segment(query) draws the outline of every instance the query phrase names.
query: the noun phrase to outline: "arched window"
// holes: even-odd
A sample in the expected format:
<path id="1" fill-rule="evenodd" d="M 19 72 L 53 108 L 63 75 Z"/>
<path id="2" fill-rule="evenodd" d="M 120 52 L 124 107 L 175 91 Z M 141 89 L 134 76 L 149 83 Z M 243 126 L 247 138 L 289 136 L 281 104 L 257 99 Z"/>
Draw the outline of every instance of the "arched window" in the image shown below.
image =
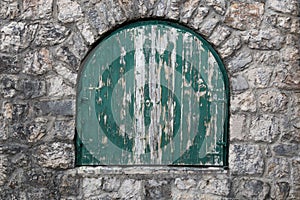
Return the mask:
<path id="1" fill-rule="evenodd" d="M 219 57 L 212 47 L 202 37 L 191 30 L 179 25 L 164 21 L 144 21 L 132 23 L 120 28 L 101 40 L 99 44 L 90 52 L 83 64 L 78 83 L 76 129 L 77 127 L 76 144 L 76 165 L 188 165 L 211 166 L 223 166 L 227 164 L 227 147 L 228 99 L 228 85 L 227 76 L 223 65 Z"/>

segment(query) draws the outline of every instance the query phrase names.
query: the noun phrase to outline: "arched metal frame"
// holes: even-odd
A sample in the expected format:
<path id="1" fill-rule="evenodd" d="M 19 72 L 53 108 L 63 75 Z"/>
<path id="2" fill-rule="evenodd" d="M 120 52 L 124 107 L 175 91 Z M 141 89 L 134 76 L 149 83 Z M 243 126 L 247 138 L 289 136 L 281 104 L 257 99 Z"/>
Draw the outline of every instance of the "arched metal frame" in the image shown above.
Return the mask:
<path id="1" fill-rule="evenodd" d="M 79 76 L 76 107 L 76 165 L 175 165 L 204 166 L 227 166 L 227 150 L 229 91 L 228 80 L 225 68 L 220 58 L 212 46 L 197 33 L 183 26 L 170 22 L 159 20 L 149 20 L 132 23 L 121 27 L 102 39 L 99 43 L 88 55 L 83 63 L 82 70 Z"/>

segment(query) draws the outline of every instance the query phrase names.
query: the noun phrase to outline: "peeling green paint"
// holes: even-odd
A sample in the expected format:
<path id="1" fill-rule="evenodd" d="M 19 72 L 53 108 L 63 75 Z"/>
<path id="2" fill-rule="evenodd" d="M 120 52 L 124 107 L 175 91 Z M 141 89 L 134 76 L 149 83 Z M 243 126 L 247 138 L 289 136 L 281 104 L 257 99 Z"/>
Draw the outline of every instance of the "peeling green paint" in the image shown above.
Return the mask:
<path id="1" fill-rule="evenodd" d="M 194 32 L 173 23 L 158 21 L 146 21 L 131 24 L 117 30 L 101 41 L 85 60 L 78 85 L 76 128 L 78 132 L 76 139 L 77 157 L 76 161 L 78 165 L 176 165 L 223 166 L 227 161 L 226 148 L 228 104 L 228 84 L 225 71 L 220 59 L 216 53 L 206 41 Z"/>

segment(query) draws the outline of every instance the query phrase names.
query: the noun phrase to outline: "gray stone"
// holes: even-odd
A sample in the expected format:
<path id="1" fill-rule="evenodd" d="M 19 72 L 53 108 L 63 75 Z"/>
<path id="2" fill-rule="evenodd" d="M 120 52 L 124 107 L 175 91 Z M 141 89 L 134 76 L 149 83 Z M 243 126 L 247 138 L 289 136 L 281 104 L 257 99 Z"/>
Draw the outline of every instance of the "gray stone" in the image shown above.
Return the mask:
<path id="1" fill-rule="evenodd" d="M 278 90 L 267 90 L 260 94 L 258 98 L 259 107 L 262 111 L 269 112 L 285 111 L 287 109 L 287 105 L 289 101 L 287 95 L 283 93 Z"/>
<path id="2" fill-rule="evenodd" d="M 271 197 L 275 199 L 287 199 L 289 196 L 290 188 L 290 184 L 287 182 L 275 182 L 277 183 L 273 185 L 271 192 Z"/>
<path id="3" fill-rule="evenodd" d="M 265 88 L 269 86 L 273 72 L 273 68 L 271 67 L 258 67 L 256 64 L 255 66 L 257 67 L 250 69 L 248 69 L 246 74 L 249 84 L 251 88 Z"/>
<path id="4" fill-rule="evenodd" d="M 260 180 L 250 179 L 244 178 L 240 178 L 242 179 L 234 179 L 233 184 L 234 198 L 241 199 L 266 199 L 270 191 L 270 185 Z"/>
<path id="5" fill-rule="evenodd" d="M 47 133 L 47 125 L 48 119 L 46 118 L 44 118 L 40 117 L 42 118 L 37 118 L 31 123 L 26 125 L 26 132 L 27 140 L 30 142 L 36 142 L 41 140 Z"/>
<path id="6" fill-rule="evenodd" d="M 92 196 L 100 195 L 100 194 L 104 192 L 100 189 L 102 189 L 102 179 L 101 177 L 99 178 L 83 178 L 82 188 L 83 196 L 86 199 L 91 197 Z"/>
<path id="7" fill-rule="evenodd" d="M 241 71 L 243 70 L 248 66 L 246 65 L 252 62 L 252 56 L 249 52 L 240 50 L 240 53 L 233 57 L 231 61 L 228 63 L 228 67 L 230 71 L 234 72 L 237 71 Z"/>
<path id="8" fill-rule="evenodd" d="M 20 10 L 18 2 L 18 0 L 1 0 L 0 3 L 0 19 L 14 19 L 20 15 Z"/>
<path id="9" fill-rule="evenodd" d="M 13 53 L 19 52 L 27 48 L 33 40 L 38 26 L 35 24 L 27 24 L 24 22 L 16 22 L 14 21 L 4 26 L 0 29 L 0 52 Z"/>
<path id="10" fill-rule="evenodd" d="M 72 70 L 68 69 L 65 65 L 61 64 L 59 64 L 54 66 L 54 70 L 55 70 L 57 74 L 64 78 L 64 80 L 69 82 L 70 83 L 75 85 L 76 83 L 77 78 L 77 74 L 72 72 Z"/>
<path id="11" fill-rule="evenodd" d="M 58 24 L 51 24 L 42 25 L 38 31 L 35 37 L 34 44 L 37 46 L 51 46 L 59 44 L 66 40 L 67 38 L 70 34 L 70 30 L 64 26 L 62 26 Z"/>
<path id="12" fill-rule="evenodd" d="M 206 16 L 207 16 L 209 12 L 209 8 L 201 5 L 196 8 L 198 9 L 196 9 L 194 14 L 190 21 L 190 25 L 195 29 L 199 29 L 201 27 L 200 25 L 203 21 Z"/>
<path id="13" fill-rule="evenodd" d="M 23 69 L 23 72 L 27 74 L 40 75 L 44 74 L 51 70 L 52 68 L 52 57 L 49 50 L 46 48 L 41 48 L 40 50 L 32 51 L 28 52 L 24 57 L 24 61 L 25 61 Z"/>
<path id="14" fill-rule="evenodd" d="M 74 128 L 75 126 L 75 121 L 73 120 L 63 120 L 65 121 L 59 120 L 58 122 L 58 120 L 54 122 L 54 125 L 52 133 L 53 137 L 56 138 L 62 139 L 73 140 L 74 138 L 75 132 Z"/>
<path id="15" fill-rule="evenodd" d="M 231 55 L 237 50 L 241 47 L 241 41 L 240 37 L 236 36 L 232 36 L 234 37 L 230 37 L 221 47 L 219 51 L 223 59 L 224 58 L 225 58 Z"/>
<path id="16" fill-rule="evenodd" d="M 3 115 L 5 120 L 9 120 L 13 122 L 17 122 L 26 121 L 28 116 L 29 109 L 29 105 L 25 103 L 18 103 L 20 104 L 14 103 L 10 103 L 6 102 L 8 103 L 4 103 L 3 107 L 4 109 L 4 113 Z"/>
<path id="17" fill-rule="evenodd" d="M 230 120 L 230 138 L 232 141 L 235 140 L 245 140 L 246 133 L 244 132 L 245 128 L 244 128 L 246 123 L 245 119 L 246 119 L 245 115 L 231 115 Z"/>
<path id="18" fill-rule="evenodd" d="M 203 193 L 221 196 L 228 196 L 230 192 L 230 183 L 229 179 L 225 176 L 219 175 L 221 176 L 215 177 L 206 177 L 200 180 L 197 186 L 197 190 L 198 189 Z"/>
<path id="19" fill-rule="evenodd" d="M 82 35 L 85 40 L 89 45 L 93 44 L 96 40 L 97 35 L 94 31 L 91 25 L 86 21 L 82 21 L 84 20 L 77 22 L 77 26 Z"/>
<path id="20" fill-rule="evenodd" d="M 257 28 L 260 26 L 263 14 L 264 14 L 264 4 L 262 3 L 255 2 L 251 3 L 235 2 L 231 2 L 230 6 L 227 13 L 226 14 L 225 19 L 225 23 L 234 28 L 241 30 L 245 30 L 253 28 Z"/>
<path id="21" fill-rule="evenodd" d="M 124 199 L 142 199 L 144 195 L 144 192 L 143 181 L 139 180 L 127 179 L 121 184 L 120 190 L 119 188 L 118 194 Z"/>
<path id="22" fill-rule="evenodd" d="M 296 15 L 299 13 L 299 1 L 295 0 L 269 0 L 267 6 L 269 8 L 275 11 L 276 11 L 289 14 Z"/>
<path id="23" fill-rule="evenodd" d="M 75 88 L 70 86 L 71 85 L 66 84 L 63 78 L 59 76 L 56 76 L 52 77 L 47 77 L 48 93 L 48 97 L 52 98 L 65 97 L 75 96 L 76 93 Z"/>
<path id="24" fill-rule="evenodd" d="M 204 36 L 209 36 L 212 32 L 215 27 L 216 27 L 219 21 L 220 20 L 216 17 L 213 17 L 209 18 L 209 20 L 204 20 L 204 21 L 199 28 L 201 34 L 206 35 Z"/>
<path id="25" fill-rule="evenodd" d="M 39 102 L 35 104 L 36 109 L 40 109 L 42 115 L 52 115 L 73 116 L 75 113 L 75 104 L 74 100 L 58 100 L 54 101 L 47 101 Z"/>
<path id="26" fill-rule="evenodd" d="M 232 77 L 231 82 L 232 80 L 232 88 L 234 92 L 240 92 L 248 89 L 249 87 L 247 80 L 243 75 L 239 75 L 235 77 Z"/>
<path id="27" fill-rule="evenodd" d="M 11 98 L 17 95 L 16 87 L 18 79 L 18 77 L 14 75 L 0 75 L 0 91 L 1 95 L 5 98 Z"/>
<path id="28" fill-rule="evenodd" d="M 102 190 L 106 192 L 114 192 L 118 191 L 119 187 L 120 189 L 121 181 L 115 177 L 109 177 L 111 178 L 106 177 L 102 179 L 104 180 L 103 181 Z"/>
<path id="29" fill-rule="evenodd" d="M 71 196 L 76 195 L 76 196 L 78 195 L 80 191 L 79 186 L 80 188 L 80 183 L 79 179 L 73 174 L 72 173 L 68 174 L 65 174 L 61 176 L 60 181 L 61 181 L 59 186 L 59 190 L 62 195 Z"/>
<path id="30" fill-rule="evenodd" d="M 213 7 L 215 11 L 219 14 L 224 15 L 226 10 L 226 1 L 224 0 L 205 0 L 206 4 Z"/>
<path id="31" fill-rule="evenodd" d="M 273 50 L 269 50 L 271 51 L 254 51 L 253 54 L 253 58 L 256 62 L 257 64 L 256 68 L 260 69 L 261 68 L 265 68 L 267 66 L 272 66 L 270 67 L 274 68 L 274 66 L 279 66 L 277 65 L 281 62 L 282 56 L 281 56 L 279 51 Z M 279 68 L 281 68 L 280 66 Z"/>
<path id="32" fill-rule="evenodd" d="M 3 186 L 7 180 L 7 175 L 8 171 L 7 167 L 9 167 L 8 165 L 8 161 L 7 156 L 3 155 L 0 155 L 0 186 Z"/>
<path id="33" fill-rule="evenodd" d="M 258 145 L 244 144 L 232 144 L 231 146 L 230 144 L 229 155 L 229 167 L 231 170 L 231 174 L 245 175 L 262 174 L 264 170 L 264 164 L 263 155 Z"/>
<path id="34" fill-rule="evenodd" d="M 52 16 L 52 6 L 53 0 L 34 0 L 36 1 L 28 0 L 23 0 L 23 6 L 24 12 L 22 13 L 22 17 L 26 19 L 34 20 L 41 19 L 50 19 Z"/>
<path id="35" fill-rule="evenodd" d="M 178 19 L 180 14 L 181 6 L 181 1 L 179 0 L 171 0 L 168 6 L 168 3 L 166 9 L 166 14 L 165 14 L 167 18 L 172 19 Z"/>
<path id="36" fill-rule="evenodd" d="M 294 156 L 299 155 L 299 144 L 277 144 L 273 147 L 273 151 L 276 155 L 281 156 Z"/>
<path id="37" fill-rule="evenodd" d="M 193 14 L 197 8 L 200 2 L 200 0 L 187 0 L 189 1 L 185 1 L 181 10 L 180 16 L 180 20 L 184 23 L 188 23 L 190 20 Z"/>
<path id="38" fill-rule="evenodd" d="M 70 38 L 65 44 L 66 45 L 61 46 L 56 49 L 56 58 L 61 61 L 65 62 L 73 71 L 77 71 L 79 69 L 79 65 L 80 63 L 84 58 L 88 50 L 88 49 L 83 39 L 80 35 L 81 34 L 73 34 Z"/>
<path id="39" fill-rule="evenodd" d="M 148 199 L 170 199 L 171 197 L 171 188 L 169 183 L 165 180 L 159 180 L 151 179 L 150 181 L 149 179 L 147 184 L 145 184 L 145 198 Z"/>
<path id="40" fill-rule="evenodd" d="M 283 45 L 285 39 L 285 35 L 281 34 L 281 32 L 277 29 L 268 26 L 264 26 L 259 30 L 257 30 L 253 29 L 245 34 L 243 37 L 244 41 L 248 43 L 248 47 L 252 49 L 269 50 L 275 50 L 280 49 Z"/>
<path id="41" fill-rule="evenodd" d="M 34 154 L 35 159 L 37 159 L 39 165 L 43 167 L 57 169 L 66 169 L 74 166 L 74 145 L 72 144 L 68 144 L 60 142 L 56 142 L 48 144 L 50 143 L 41 145 L 33 152 Z"/>
<path id="42" fill-rule="evenodd" d="M 191 188 L 196 186 L 197 183 L 196 182 L 194 179 L 191 179 L 183 180 L 179 178 L 176 178 L 175 180 L 175 184 L 178 189 L 181 190 L 187 190 Z"/>
<path id="43" fill-rule="evenodd" d="M 275 179 L 289 178 L 290 170 L 290 168 L 289 163 L 287 158 L 280 158 L 272 157 L 267 163 L 267 174 L 270 179 L 277 178 Z"/>
<path id="44" fill-rule="evenodd" d="M 0 70 L 2 74 L 8 73 L 11 74 L 15 74 L 19 72 L 20 72 L 21 68 L 18 62 L 19 60 L 19 56 L 17 55 L 11 56 L 1 55 L 0 53 Z"/>
<path id="45" fill-rule="evenodd" d="M 218 46 L 224 41 L 225 41 L 225 40 L 231 33 L 230 29 L 224 26 L 220 25 L 216 27 L 211 35 L 208 40 L 215 45 Z"/>
<path id="46" fill-rule="evenodd" d="M 46 93 L 46 83 L 37 79 L 23 78 L 25 79 L 22 79 L 18 80 L 16 89 L 20 91 L 20 95 L 19 97 L 23 99 L 31 99 L 44 96 Z"/>
<path id="47" fill-rule="evenodd" d="M 258 116 L 252 119 L 250 127 L 250 133 L 248 137 L 248 138 L 257 142 L 266 142 L 270 143 L 274 141 L 279 136 L 280 132 L 279 128 L 280 124 L 278 123 L 280 123 L 279 119 L 273 116 L 265 115 L 261 115 L 263 116 Z"/>
<path id="48" fill-rule="evenodd" d="M 83 15 L 80 5 L 75 1 L 71 0 L 59 0 L 57 1 L 58 13 L 58 20 L 64 23 L 68 23 L 76 21 L 78 21 Z"/>
<path id="49" fill-rule="evenodd" d="M 256 110 L 256 103 L 255 96 L 252 91 L 246 91 L 240 94 L 233 94 L 231 98 L 231 105 L 230 109 L 233 111 L 237 111 L 239 110 L 244 111 L 255 112 Z"/>

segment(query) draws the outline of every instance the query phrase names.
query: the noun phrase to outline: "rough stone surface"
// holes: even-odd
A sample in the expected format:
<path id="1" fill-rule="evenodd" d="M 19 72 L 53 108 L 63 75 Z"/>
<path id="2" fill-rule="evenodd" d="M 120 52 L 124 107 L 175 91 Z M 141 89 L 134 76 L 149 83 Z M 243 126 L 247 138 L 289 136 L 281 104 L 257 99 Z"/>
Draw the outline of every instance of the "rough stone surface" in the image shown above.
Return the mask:
<path id="1" fill-rule="evenodd" d="M 71 0 L 59 0 L 57 1 L 58 11 L 58 18 L 61 22 L 66 23 L 68 23 L 76 21 L 81 17 L 83 16 L 80 5 L 75 1 Z"/>
<path id="2" fill-rule="evenodd" d="M 235 197 L 238 199 L 265 199 L 269 193 L 270 191 L 270 186 L 269 184 L 259 180 L 242 178 L 242 179 L 239 180 L 235 180 L 233 185 L 235 193 Z"/>
<path id="3" fill-rule="evenodd" d="M 51 168 L 64 169 L 69 168 L 73 166 L 74 154 L 74 146 L 71 144 L 66 144 L 58 142 L 55 142 L 55 143 L 44 145 L 39 146 L 34 154 L 34 156 L 37 160 L 39 165 L 40 165 L 47 168 Z"/>
<path id="4" fill-rule="evenodd" d="M 237 29 L 241 30 L 245 30 L 251 28 L 256 28 L 260 25 L 264 11 L 264 4 L 262 3 L 255 2 L 251 4 L 247 3 L 239 2 L 231 2 L 230 6 L 226 15 L 225 22 L 226 23 L 230 26 Z"/>
<path id="5" fill-rule="evenodd" d="M 300 100 L 299 39 L 300 35 L 299 0 L 293 0 L 150 0 L 0 0 L 0 199 L 166 199 L 299 199 L 300 195 L 300 133 Z M 229 143 L 228 166 L 217 168 L 153 166 L 121 166 L 75 167 L 75 110 L 77 79 L 81 74 L 81 66 L 87 54 L 106 36 L 118 27 L 142 19 L 157 19 L 170 20 L 192 29 L 210 43 L 220 56 L 228 76 L 230 91 L 228 139 Z"/>
<path id="6" fill-rule="evenodd" d="M 280 122 L 279 119 L 273 116 L 265 115 L 261 116 L 258 116 L 253 119 L 252 120 L 250 127 L 250 133 L 248 137 L 250 139 L 259 142 L 266 142 L 270 143 L 274 141 L 279 135 L 280 134 L 279 125 Z"/>
<path id="7" fill-rule="evenodd" d="M 260 149 L 258 145 L 257 145 L 236 144 L 230 146 L 229 154 L 231 155 L 229 158 L 229 166 L 231 170 L 231 173 L 236 174 L 250 174 L 248 175 L 255 174 L 262 174 L 264 169 L 264 163 L 262 151 Z"/>

